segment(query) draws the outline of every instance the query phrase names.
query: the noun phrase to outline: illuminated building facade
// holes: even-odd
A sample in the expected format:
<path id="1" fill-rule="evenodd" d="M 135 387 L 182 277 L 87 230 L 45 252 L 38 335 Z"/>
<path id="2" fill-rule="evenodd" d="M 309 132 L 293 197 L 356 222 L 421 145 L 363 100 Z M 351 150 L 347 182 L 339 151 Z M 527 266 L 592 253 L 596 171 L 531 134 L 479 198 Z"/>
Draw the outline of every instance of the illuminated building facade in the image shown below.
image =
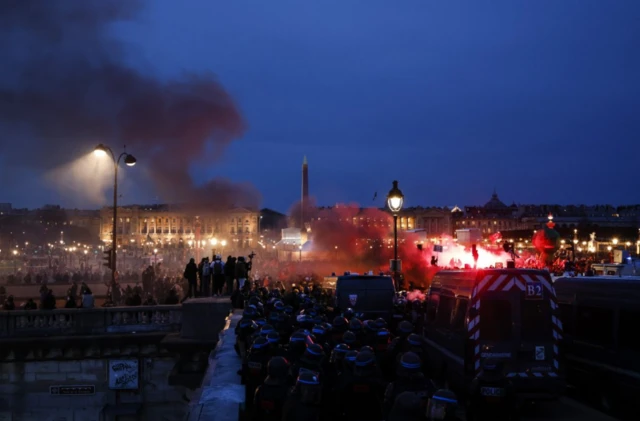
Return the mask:
<path id="1" fill-rule="evenodd" d="M 398 229 L 403 231 L 406 230 L 423 230 L 428 237 L 436 237 L 444 234 L 447 235 L 452 235 L 452 213 L 449 208 L 431 207 L 416 207 L 404 209 L 399 213 L 398 222 Z"/>
<path id="2" fill-rule="evenodd" d="M 242 208 L 231 209 L 225 212 L 195 213 L 184 210 L 177 206 L 159 205 L 155 206 L 127 206 L 118 208 L 117 235 L 118 245 L 145 245 L 151 243 L 157 246 L 177 246 L 183 243 L 198 241 L 208 242 L 213 240 L 224 241 L 232 248 L 252 247 L 257 241 L 259 212 Z M 101 240 L 107 243 L 111 243 L 112 217 L 112 208 L 105 207 L 101 211 Z"/>
<path id="3" fill-rule="evenodd" d="M 424 230 L 428 236 L 439 236 L 443 234 L 450 235 L 452 230 L 451 217 L 451 209 L 444 207 L 414 207 L 402 209 L 398 215 L 398 228 L 400 231 L 415 230 Z M 352 223 L 353 225 L 363 227 L 387 227 L 390 233 L 393 228 L 391 216 L 386 208 L 380 210 L 380 213 L 368 212 L 368 210 L 379 210 L 372 208 L 361 208 L 359 213 L 344 220 Z M 340 212 L 333 214 L 328 214 L 340 219 Z M 318 208 L 318 210 L 331 209 L 333 208 Z M 312 222 L 317 219 L 319 218 L 312 218 Z"/>
<path id="4" fill-rule="evenodd" d="M 483 206 L 469 206 L 465 207 L 464 211 L 458 210 L 452 213 L 454 229 L 478 228 L 485 237 L 489 236 L 497 232 L 511 231 L 528 229 L 532 229 L 531 224 L 522 219 L 522 213 L 517 205 L 513 204 L 509 207 L 501 201 L 495 191 L 489 201 Z"/>

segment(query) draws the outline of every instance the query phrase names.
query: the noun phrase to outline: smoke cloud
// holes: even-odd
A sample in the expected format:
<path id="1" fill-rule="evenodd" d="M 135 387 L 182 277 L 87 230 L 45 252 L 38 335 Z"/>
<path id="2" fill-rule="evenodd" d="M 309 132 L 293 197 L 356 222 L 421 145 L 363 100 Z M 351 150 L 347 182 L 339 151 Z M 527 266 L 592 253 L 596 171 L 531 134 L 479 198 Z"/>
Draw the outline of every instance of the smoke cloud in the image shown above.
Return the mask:
<path id="1" fill-rule="evenodd" d="M 291 262 L 279 276 L 284 280 L 291 274 L 305 275 L 318 274 L 326 276 L 332 272 L 340 273 L 350 271 L 361 273 L 369 271 L 388 273 L 393 253 L 393 217 L 382 209 L 372 208 L 362 208 L 355 204 L 340 204 L 330 208 L 316 208 L 311 200 L 304 210 L 305 219 L 310 222 L 310 245 L 304 246 L 309 253 L 304 262 Z M 405 278 L 405 288 L 416 287 L 427 287 L 435 274 L 440 270 L 475 266 L 473 256 L 470 248 L 457 244 L 449 234 L 443 233 L 427 237 L 424 232 L 407 232 L 398 230 L 398 256 L 402 263 L 402 272 Z M 478 243 L 478 268 L 489 268 L 499 263 L 505 265 L 510 256 L 498 246 Z M 295 203 L 290 210 L 292 226 L 300 227 L 302 207 L 300 203 Z M 442 245 L 443 252 L 433 252 L 435 244 Z M 418 292 L 414 291 L 412 296 L 422 300 Z M 431 265 L 432 257 L 437 258 L 437 265 Z M 266 272 L 277 272 L 272 268 Z"/>
<path id="2" fill-rule="evenodd" d="M 97 143 L 106 143 L 119 152 L 125 144 L 146 170 L 162 200 L 174 202 L 205 203 L 209 206 L 259 206 L 260 196 L 253 187 L 222 180 L 194 183 L 189 173 L 190 164 L 198 162 L 216 163 L 230 143 L 244 135 L 245 123 L 232 99 L 211 74 L 189 74 L 177 80 L 163 81 L 124 64 L 128 49 L 108 35 L 114 23 L 136 19 L 145 3 L 138 0 L 93 0 L 71 1 L 37 0 L 7 0 L 0 3 L 0 43 L 3 53 L 3 68 L 0 80 L 0 124 L 5 129 L 0 136 L 3 156 L 24 156 L 25 164 L 37 169 L 48 171 L 65 165 L 85 154 Z"/>

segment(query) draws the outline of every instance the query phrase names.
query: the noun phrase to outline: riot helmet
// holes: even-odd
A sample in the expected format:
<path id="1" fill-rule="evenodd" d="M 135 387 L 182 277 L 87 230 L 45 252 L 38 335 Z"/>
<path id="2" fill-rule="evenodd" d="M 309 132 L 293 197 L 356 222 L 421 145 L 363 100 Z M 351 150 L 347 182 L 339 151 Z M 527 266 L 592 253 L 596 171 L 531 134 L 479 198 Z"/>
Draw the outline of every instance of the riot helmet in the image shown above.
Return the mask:
<path id="1" fill-rule="evenodd" d="M 339 343 L 341 344 L 336 345 L 332 351 L 331 354 L 330 359 L 330 363 L 334 364 L 339 362 L 343 360 L 346 354 L 350 349 L 348 345 L 343 343 Z"/>
<path id="2" fill-rule="evenodd" d="M 265 337 L 259 336 L 254 341 L 251 346 L 251 353 L 257 353 L 262 352 L 269 346 L 269 342 L 268 341 Z"/>
<path id="3" fill-rule="evenodd" d="M 455 419 L 455 413 L 458 407 L 458 401 L 456 396 L 452 391 L 445 389 L 440 389 L 433 394 L 428 403 L 426 415 L 428 420 L 433 421 L 442 421 Z"/>
<path id="4" fill-rule="evenodd" d="M 275 378 L 281 378 L 279 379 L 285 378 L 288 374 L 290 365 L 288 361 L 283 357 L 274 357 L 269 360 L 268 366 L 268 375 Z"/>
<path id="5" fill-rule="evenodd" d="M 350 320 L 349 325 L 349 331 L 351 331 L 355 333 L 361 332 L 363 328 L 363 324 L 362 323 L 359 319 L 355 318 L 354 318 Z"/>
<path id="6" fill-rule="evenodd" d="M 357 337 L 356 336 L 353 332 L 349 331 L 348 331 L 343 334 L 342 341 L 346 344 L 351 348 L 355 345 L 357 341 Z"/>
<path id="7" fill-rule="evenodd" d="M 382 318 L 378 318 L 374 322 L 378 330 L 387 328 L 387 322 Z"/>
<path id="8" fill-rule="evenodd" d="M 397 329 L 399 334 L 402 336 L 406 336 L 410 335 L 413 331 L 414 330 L 414 326 L 410 322 L 405 320 L 405 321 L 400 322 Z"/>
<path id="9" fill-rule="evenodd" d="M 371 373 L 371 372 L 375 367 L 376 362 L 375 355 L 371 352 L 367 350 L 359 352 L 355 359 L 354 366 L 354 374 L 359 375 L 365 376 Z"/>
<path id="10" fill-rule="evenodd" d="M 398 362 L 396 372 L 398 376 L 405 377 L 410 377 L 416 374 L 421 372 L 422 362 L 419 356 L 412 352 L 405 352 L 401 357 Z"/>
<path id="11" fill-rule="evenodd" d="M 299 375 L 296 382 L 294 393 L 297 392 L 299 397 L 300 403 L 315 405 L 320 404 L 322 396 L 321 395 L 321 389 L 320 380 L 318 375 L 308 371 L 302 371 Z"/>
<path id="12" fill-rule="evenodd" d="M 308 364 L 317 365 L 321 363 L 325 355 L 322 346 L 318 344 L 313 344 L 308 346 L 305 351 L 302 357 L 301 356 L 301 361 Z"/>
<path id="13" fill-rule="evenodd" d="M 271 331 L 273 332 L 269 332 L 266 336 L 267 341 L 271 344 L 278 344 L 280 341 L 280 336 L 278 332 L 276 331 Z"/>
<path id="14" fill-rule="evenodd" d="M 345 318 L 340 316 L 336 316 L 333 320 L 332 327 L 333 332 L 336 333 L 344 333 L 348 328 L 348 322 Z"/>

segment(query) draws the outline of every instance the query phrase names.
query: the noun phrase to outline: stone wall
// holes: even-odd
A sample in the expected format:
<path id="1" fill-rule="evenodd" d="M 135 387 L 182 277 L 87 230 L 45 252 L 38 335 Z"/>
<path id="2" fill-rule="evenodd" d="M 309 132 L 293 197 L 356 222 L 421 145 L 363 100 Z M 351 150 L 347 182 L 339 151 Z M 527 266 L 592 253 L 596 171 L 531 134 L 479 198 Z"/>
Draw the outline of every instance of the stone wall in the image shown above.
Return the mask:
<path id="1" fill-rule="evenodd" d="M 109 389 L 108 376 L 108 359 L 73 361 L 9 362 L 0 363 L 0 421 L 110 421 L 116 419 L 109 407 L 130 410 L 140 407 L 139 416 L 125 417 L 121 414 L 117 421 L 126 420 L 182 421 L 187 407 L 186 388 L 178 386 L 169 386 L 168 377 L 176 362 L 174 358 L 139 358 L 139 389 L 135 391 L 118 391 Z M 61 385 L 95 385 L 94 395 L 60 396 L 50 394 L 50 387 Z"/>

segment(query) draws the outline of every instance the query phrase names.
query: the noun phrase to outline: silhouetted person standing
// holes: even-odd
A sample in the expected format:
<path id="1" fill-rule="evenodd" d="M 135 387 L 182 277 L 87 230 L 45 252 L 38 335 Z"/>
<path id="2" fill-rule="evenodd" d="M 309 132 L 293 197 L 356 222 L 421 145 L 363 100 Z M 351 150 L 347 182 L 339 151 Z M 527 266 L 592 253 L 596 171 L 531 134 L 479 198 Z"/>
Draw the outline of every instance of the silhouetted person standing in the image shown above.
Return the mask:
<path id="1" fill-rule="evenodd" d="M 235 274 L 235 267 L 236 261 L 234 257 L 230 256 L 229 255 L 224 265 L 224 273 L 226 285 L 226 294 L 230 296 L 233 294 Z"/>
<path id="2" fill-rule="evenodd" d="M 189 262 L 186 266 L 183 277 L 188 280 L 189 287 L 186 299 L 187 298 L 193 298 L 196 296 L 196 292 L 198 276 L 198 268 L 195 263 L 195 259 L 191 258 Z"/>

